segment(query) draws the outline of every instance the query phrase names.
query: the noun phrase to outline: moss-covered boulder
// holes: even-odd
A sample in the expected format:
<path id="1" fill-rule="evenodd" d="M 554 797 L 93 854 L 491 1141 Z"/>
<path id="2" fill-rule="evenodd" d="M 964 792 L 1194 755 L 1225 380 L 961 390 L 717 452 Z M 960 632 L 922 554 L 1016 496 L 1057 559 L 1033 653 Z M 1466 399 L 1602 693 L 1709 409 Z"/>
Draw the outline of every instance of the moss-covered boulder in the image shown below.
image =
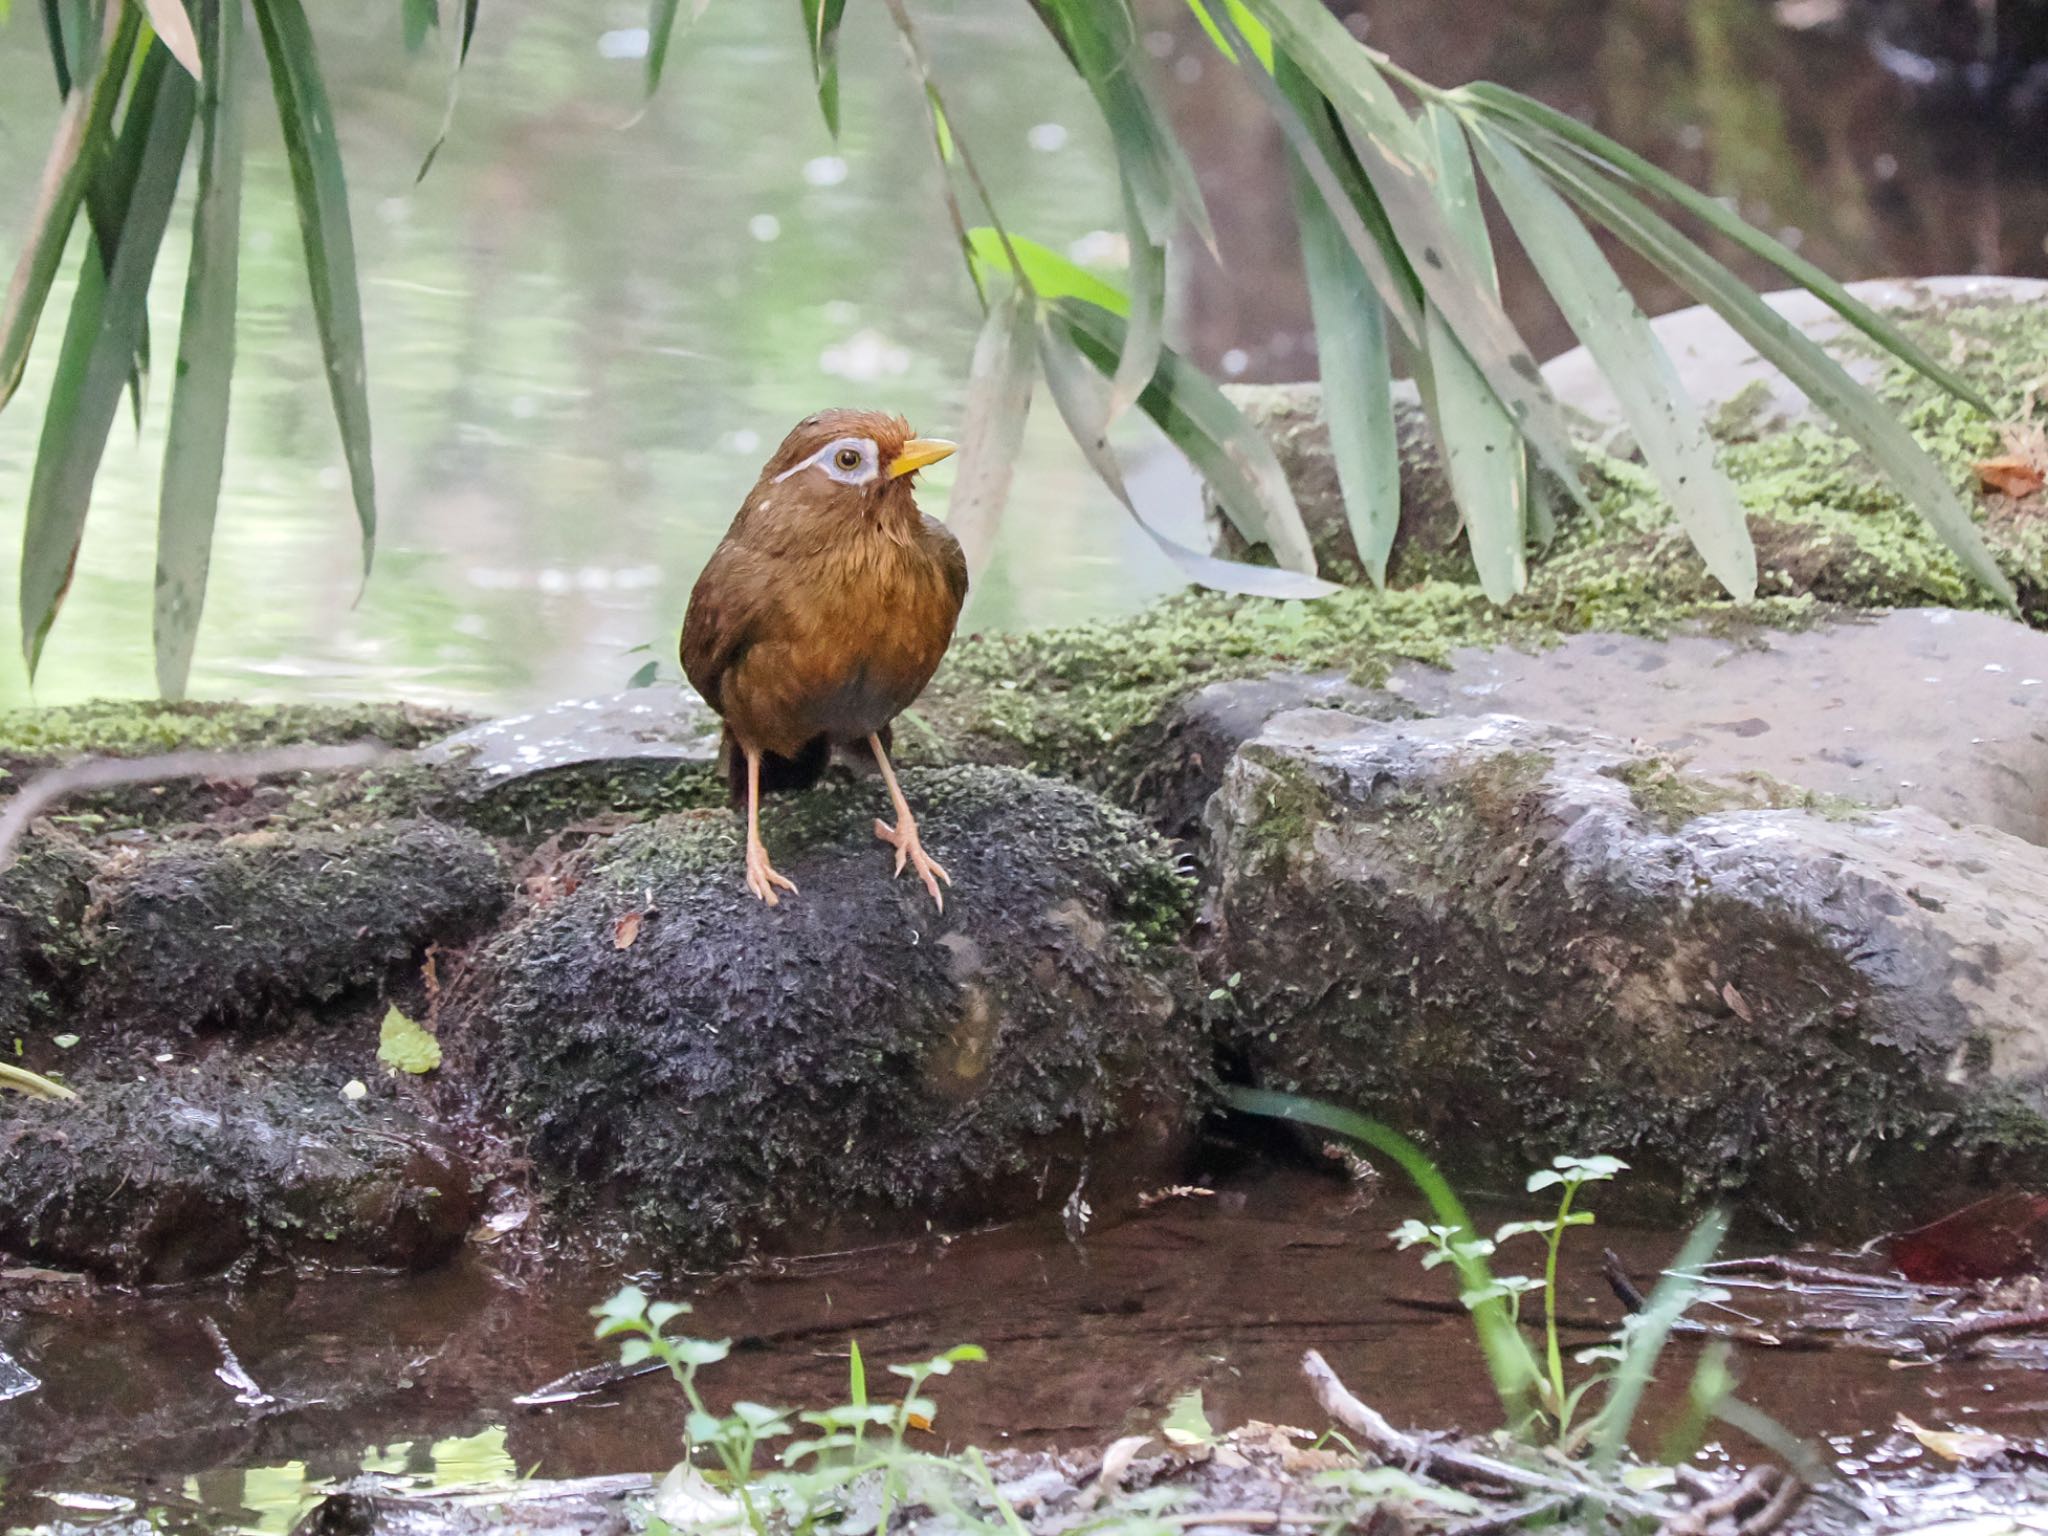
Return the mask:
<path id="1" fill-rule="evenodd" d="M 100 873 L 89 923 L 94 965 L 74 1029 L 89 1036 L 97 1029 L 180 1031 L 203 1025 L 274 1027 L 297 1005 L 329 1003 L 357 992 L 374 998 L 394 968 L 413 965 L 429 944 L 458 945 L 479 933 L 511 899 L 511 877 L 493 846 L 476 833 L 428 820 L 411 819 L 331 832 L 260 832 L 208 842 L 196 841 L 117 858 Z"/>
<path id="2" fill-rule="evenodd" d="M 239 1264 L 274 1258 L 356 1267 L 422 1268 L 445 1259 L 460 1245 L 476 1212 L 466 1163 L 445 1139 L 399 1108 L 344 1098 L 339 1082 L 210 1069 L 93 1082 L 77 1102 L 7 1100 L 0 1124 L 0 1251 L 22 1262 L 88 1271 L 127 1283 L 165 1283 L 217 1275 Z"/>
<path id="3" fill-rule="evenodd" d="M 1672 1207 L 1729 1194 L 1784 1225 L 1840 1231 L 1881 1229 L 1962 1196 L 1975 1182 L 2048 1176 L 2048 849 L 1984 828 L 1953 828 L 1918 808 L 1869 813 L 1772 807 L 1764 794 L 1699 780 L 1614 738 L 1500 717 L 1373 723 L 1321 710 L 1281 716 L 1239 753 L 1209 811 L 1217 972 L 1235 975 L 1236 1046 L 1260 1084 L 1329 1097 L 1419 1133 L 1466 1179 L 1508 1178 L 1559 1153 L 1616 1152 L 1638 1168 L 1633 1188 Z"/>
<path id="4" fill-rule="evenodd" d="M 891 855 L 871 833 L 884 800 L 878 783 L 828 786 L 769 808 L 763 831 L 777 865 L 801 890 L 771 910 L 744 890 L 738 820 L 723 811 L 668 816 L 601 842 L 558 883 L 570 892 L 529 912 L 475 960 L 478 993 L 464 1005 L 450 1069 L 486 1075 L 560 1197 L 614 1213 L 624 1227 L 672 1252 L 698 1258 L 730 1255 L 746 1244 L 789 1242 L 927 1222 L 966 1223 L 1065 1201 L 1080 1181 L 1095 1203 L 1175 1171 L 1207 1073 L 1205 1040 L 1176 1013 L 1194 978 L 1179 940 L 1188 915 L 1188 885 L 1144 826 L 1079 789 L 996 768 L 906 772 L 928 849 L 953 875 L 943 915 L 914 879 L 891 880 Z"/>

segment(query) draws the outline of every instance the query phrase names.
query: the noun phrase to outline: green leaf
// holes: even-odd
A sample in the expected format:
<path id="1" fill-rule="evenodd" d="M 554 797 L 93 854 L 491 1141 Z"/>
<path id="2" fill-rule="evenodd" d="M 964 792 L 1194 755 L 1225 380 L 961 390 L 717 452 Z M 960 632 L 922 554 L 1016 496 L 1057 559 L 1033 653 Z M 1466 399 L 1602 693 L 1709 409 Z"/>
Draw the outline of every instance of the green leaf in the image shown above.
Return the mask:
<path id="1" fill-rule="evenodd" d="M 1607 136 L 1541 102 L 1494 84 L 1482 82 L 1465 86 L 1453 96 L 1473 103 L 1497 116 L 1544 130 L 1619 173 L 1629 181 L 1672 200 L 1753 255 L 1771 263 L 1824 302 L 1873 341 L 1951 393 L 1990 415 L 1994 409 L 1976 388 L 1936 360 L 1888 319 L 1862 302 L 1829 275 L 1774 238 L 1748 224 L 1732 210 Z"/>
<path id="2" fill-rule="evenodd" d="M 668 53 L 677 28 L 680 0 L 651 0 L 648 30 L 649 40 L 646 58 L 645 83 L 646 94 L 651 97 L 658 87 L 664 71 Z M 709 0 L 691 0 L 690 26 L 694 26 L 708 8 Z"/>
<path id="3" fill-rule="evenodd" d="M 1506 138 L 1475 122 L 1473 133 L 1494 191 L 1524 247 L 1561 310 L 1606 377 L 1650 469 L 1656 475 L 1680 522 L 1712 573 L 1738 602 L 1753 598 L 1757 581 L 1756 557 L 1739 495 L 1723 472 L 1705 422 L 1639 307 L 1574 212 Z"/>
<path id="4" fill-rule="evenodd" d="M 1028 289 L 1017 283 L 1006 297 L 990 309 L 977 338 L 971 362 L 958 465 L 945 522 L 965 553 L 971 578 L 980 574 L 992 553 L 1027 420 L 1035 371 L 1035 308 Z"/>
<path id="5" fill-rule="evenodd" d="M 459 102 L 462 77 L 477 22 L 480 0 L 464 0 L 462 26 L 455 59 L 450 71 L 448 91 L 441 121 L 435 138 L 415 175 L 415 185 L 423 181 L 435 162 L 451 131 Z"/>
<path id="6" fill-rule="evenodd" d="M 389 1008 L 382 1022 L 377 1058 L 386 1065 L 412 1075 L 422 1075 L 436 1069 L 442 1062 L 441 1047 L 436 1037 L 404 1014 L 394 1005 Z"/>
<path id="7" fill-rule="evenodd" d="M 1217 1441 L 1216 1433 L 1205 1411 L 1202 1391 L 1194 1390 L 1174 1398 L 1161 1425 L 1161 1436 L 1171 1444 L 1183 1447 L 1211 1445 Z"/>
<path id="8" fill-rule="evenodd" d="M 183 698 L 203 606 L 225 450 L 234 357 L 243 150 L 241 0 L 201 0 L 199 43 L 207 66 L 198 108 L 201 131 L 197 197 L 161 485 L 153 624 L 157 684 L 164 699 Z"/>
<path id="9" fill-rule="evenodd" d="M 1942 470 L 1876 395 L 1853 379 L 1832 357 L 1774 310 L 1724 266 L 1621 187 L 1589 168 L 1570 149 L 1534 141 L 1521 145 L 1586 213 L 1607 227 L 1717 313 L 1765 359 L 1780 371 L 1865 451 L 1973 575 L 2009 607 L 2017 607 L 2016 595 Z"/>
<path id="10" fill-rule="evenodd" d="M 120 90 L 127 78 L 139 29 L 139 14 L 133 6 L 123 5 L 110 9 L 111 35 L 103 39 L 99 65 L 89 90 L 68 93 L 43 170 L 34 207 L 20 233 L 21 253 L 0 310 L 0 407 L 4 407 L 19 386 L 40 317 L 94 167 L 94 157 L 105 143 Z"/>
<path id="11" fill-rule="evenodd" d="M 1052 17 L 1076 68 L 1086 82 L 1111 133 L 1118 164 L 1138 216 L 1154 247 L 1167 246 L 1179 218 L 1185 216 L 1213 251 L 1216 239 L 1192 168 L 1174 132 L 1145 82 L 1150 69 L 1141 44 L 1141 32 L 1128 0 L 1045 0 L 1040 13 Z"/>
<path id="12" fill-rule="evenodd" d="M 1277 65 L 1270 33 L 1246 7 L 1243 0 L 1219 0 L 1240 37 L 1258 63 L 1271 72 Z M 1241 57 L 1236 42 L 1225 36 L 1204 0 L 1188 0 L 1189 7 L 1213 44 L 1228 58 L 1235 62 Z"/>
<path id="13" fill-rule="evenodd" d="M 1430 172 L 1430 156 L 1420 133 L 1365 50 L 1321 0 L 1245 0 L 1272 32 L 1276 47 L 1290 56 L 1333 106 L 1345 123 L 1351 146 L 1423 288 L 1537 457 L 1577 496 L 1583 497 L 1562 412 L 1544 383 L 1538 365 L 1487 285 L 1483 268 L 1452 231 Z"/>
<path id="14" fill-rule="evenodd" d="M 1623 1347 L 1623 1357 L 1616 1368 L 1613 1387 L 1597 1419 L 1592 1438 L 1591 1466 L 1599 1472 L 1613 1467 L 1623 1449 L 1636 1412 L 1672 1328 L 1690 1304 L 1699 1284 L 1692 1272 L 1708 1261 L 1719 1247 L 1728 1227 L 1724 1212 L 1711 1210 L 1696 1226 L 1671 1266 L 1666 1270 L 1641 1313 L 1634 1318 Z"/>
<path id="15" fill-rule="evenodd" d="M 376 508 L 360 300 L 344 173 L 334 132 L 334 118 L 315 54 L 314 43 L 300 0 L 253 0 L 268 60 L 297 202 L 315 314 L 362 537 L 364 575 L 367 579 L 375 548 Z"/>
<path id="16" fill-rule="evenodd" d="M 1009 235 L 1009 249 L 1015 251 L 1026 281 L 1040 299 L 1076 298 L 1127 318 L 1130 312 L 1129 299 L 1119 288 L 1029 237 Z M 1001 232 L 986 225 L 967 231 L 968 249 L 984 280 L 992 273 L 1008 273 L 1011 265 Z"/>
<path id="17" fill-rule="evenodd" d="M 820 108 L 831 135 L 836 139 L 839 132 L 838 37 L 846 0 L 801 0 L 807 41 L 812 63 Z"/>
<path id="18" fill-rule="evenodd" d="M 716 1363 L 726 1358 L 730 1352 L 731 1343 L 730 1339 L 716 1341 L 690 1338 L 673 1340 L 674 1352 L 681 1363 L 687 1366 L 698 1367 Z"/>
<path id="19" fill-rule="evenodd" d="M 659 668 L 659 662 L 650 660 L 634 671 L 629 678 L 626 685 L 628 690 L 644 688 L 650 686 L 655 682 Z"/>
<path id="20" fill-rule="evenodd" d="M 1298 154 L 1291 154 L 1294 200 L 1316 336 L 1323 405 L 1347 520 L 1359 557 L 1375 586 L 1382 585 L 1401 514 L 1400 459 L 1384 305 Z M 1320 98 L 1291 62 L 1283 57 L 1278 70 L 1280 85 L 1306 117 L 1322 110 Z"/>
<path id="21" fill-rule="evenodd" d="M 653 1342 L 644 1337 L 635 1337 L 625 1340 L 620 1346 L 619 1357 L 621 1365 L 629 1367 L 643 1363 L 653 1356 Z"/>
<path id="22" fill-rule="evenodd" d="M 440 23 L 438 0 L 402 0 L 402 23 L 404 48 L 408 54 L 416 54 L 423 48 L 429 32 L 438 28 Z"/>
<path id="23" fill-rule="evenodd" d="M 641 1319 L 648 1310 L 648 1299 L 641 1287 L 628 1285 L 616 1292 L 604 1302 L 591 1310 L 591 1315 L 605 1321 L 629 1321 Z"/>
<path id="24" fill-rule="evenodd" d="M 1151 240 L 1127 176 L 1121 183 L 1129 251 L 1129 325 L 1109 391 L 1105 431 L 1133 405 L 1155 373 L 1163 345 L 1165 323 L 1167 246 Z"/>
<path id="25" fill-rule="evenodd" d="M 1201 473 L 1230 520 L 1248 542 L 1267 545 L 1282 568 L 1277 571 L 1204 556 L 1147 529 L 1197 584 L 1265 596 L 1318 597 L 1338 589 L 1315 576 L 1315 557 L 1301 515 L 1270 444 L 1203 373 L 1170 349 L 1164 349 L 1152 381 L 1138 399 L 1140 408 Z M 1049 386 L 1054 384 L 1055 358 L 1064 375 L 1053 393 L 1072 432 L 1119 499 L 1131 506 L 1115 468 L 1105 440 L 1075 411 L 1100 410 L 1100 378 L 1091 386 L 1071 378 L 1062 347 L 1047 349 L 1044 337 L 1066 335 L 1102 376 L 1112 372 L 1124 344 L 1125 321 L 1109 311 L 1077 299 L 1063 297 L 1051 303 L 1052 323 L 1041 329 L 1041 355 Z"/>
<path id="26" fill-rule="evenodd" d="M 86 254 L 50 391 L 29 492 L 19 590 L 23 652 L 32 677 L 72 576 L 96 474 L 122 390 L 132 368 L 151 275 L 170 212 L 193 119 L 195 88 L 189 75 L 168 70 L 147 122 L 134 125 L 148 135 L 113 268 L 103 276 L 96 253 Z"/>
<path id="27" fill-rule="evenodd" d="M 149 21 L 155 33 L 176 60 L 196 82 L 202 80 L 202 66 L 198 41 L 183 0 L 142 0 Z"/>
<path id="28" fill-rule="evenodd" d="M 687 1315 L 693 1311 L 691 1304 L 682 1302 L 659 1302 L 646 1307 L 646 1319 L 649 1325 L 658 1332 L 666 1327 L 668 1323 L 681 1316 Z"/>

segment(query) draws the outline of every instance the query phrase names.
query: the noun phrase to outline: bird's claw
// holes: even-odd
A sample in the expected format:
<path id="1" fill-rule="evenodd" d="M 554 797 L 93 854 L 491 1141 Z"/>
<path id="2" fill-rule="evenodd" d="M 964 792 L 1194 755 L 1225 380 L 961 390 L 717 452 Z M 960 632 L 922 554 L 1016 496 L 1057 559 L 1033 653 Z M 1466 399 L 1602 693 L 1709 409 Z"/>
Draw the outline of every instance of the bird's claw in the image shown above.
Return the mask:
<path id="1" fill-rule="evenodd" d="M 951 885 L 950 874 L 924 851 L 914 821 L 903 831 L 878 818 L 874 824 L 876 837 L 895 848 L 894 876 L 900 877 L 907 865 L 914 868 L 939 910 L 943 913 L 944 901 L 939 882 Z"/>
<path id="2" fill-rule="evenodd" d="M 797 895 L 797 885 L 773 868 L 769 862 L 765 849 L 757 845 L 748 848 L 746 866 L 746 883 L 751 893 L 770 907 L 780 905 L 776 887 Z"/>

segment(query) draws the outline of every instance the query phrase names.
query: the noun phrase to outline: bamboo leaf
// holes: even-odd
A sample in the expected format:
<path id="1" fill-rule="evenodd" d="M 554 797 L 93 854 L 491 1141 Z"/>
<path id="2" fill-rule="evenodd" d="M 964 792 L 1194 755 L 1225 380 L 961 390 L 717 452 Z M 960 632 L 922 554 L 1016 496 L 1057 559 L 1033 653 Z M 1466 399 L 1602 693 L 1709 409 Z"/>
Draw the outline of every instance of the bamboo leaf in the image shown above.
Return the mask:
<path id="1" fill-rule="evenodd" d="M 1140 408 L 1202 474 L 1229 519 L 1249 543 L 1266 545 L 1283 570 L 1274 572 L 1199 555 L 1175 545 L 1168 551 L 1200 584 L 1273 596 L 1316 596 L 1337 589 L 1316 577 L 1314 551 L 1284 475 L 1269 443 L 1203 373 L 1169 349 L 1163 349 L 1156 374 L 1138 401 Z M 1056 366 L 1071 376 L 1071 359 L 1057 342 L 1063 335 L 1096 372 L 1093 383 L 1064 376 L 1054 393 L 1064 419 L 1107 484 L 1130 506 L 1105 438 L 1078 410 L 1098 403 L 1123 347 L 1127 322 L 1112 312 L 1073 297 L 1053 300 L 1041 332 L 1041 359 L 1051 388 Z M 1216 568 L 1207 575 L 1193 575 L 1190 557 Z M 1260 571 L 1257 586 L 1247 585 L 1246 570 Z"/>
<path id="2" fill-rule="evenodd" d="M 70 583 L 82 536 L 92 487 L 134 353 L 155 260 L 168 219 L 193 119 L 195 90 L 189 75 L 168 72 L 148 123 L 148 141 L 112 269 L 102 274 L 96 254 L 86 255 L 58 359 L 32 475 L 25 521 L 19 595 L 23 652 L 32 678 L 49 632 Z"/>
<path id="3" fill-rule="evenodd" d="M 671 44 L 676 33 L 681 0 L 651 0 L 648 31 L 649 39 L 646 61 L 645 87 L 647 96 L 651 97 L 660 83 Z M 691 10 L 687 29 L 694 26 L 708 8 L 709 0 L 691 0 Z"/>
<path id="4" fill-rule="evenodd" d="M 38 188 L 37 200 L 23 231 L 21 252 L 0 312 L 0 408 L 4 408 L 20 384 L 40 317 L 93 169 L 93 156 L 105 141 L 121 86 L 126 80 L 139 28 L 138 14 L 132 6 L 120 5 L 109 10 L 110 35 L 103 40 L 98 69 L 88 90 L 71 92 L 63 108 Z"/>
<path id="5" fill-rule="evenodd" d="M 424 156 L 415 177 L 415 186 L 425 179 L 450 135 L 459 103 L 462 78 L 473 40 L 481 0 L 464 0 L 462 23 L 455 59 L 450 71 L 448 90 L 441 121 L 435 139 Z M 433 8 L 434 22 L 438 26 L 438 0 L 425 0 Z M 409 5 L 417 0 L 408 0 Z"/>
<path id="6" fill-rule="evenodd" d="M 1089 87 L 1110 130 L 1118 164 L 1152 245 L 1165 247 L 1180 217 L 1185 216 L 1213 251 L 1216 239 L 1192 167 L 1147 84 L 1139 25 L 1128 0 L 1048 0 L 1040 14 L 1050 13 L 1077 69 Z"/>
<path id="7" fill-rule="evenodd" d="M 183 0 L 142 0 L 152 28 L 174 58 L 196 82 L 200 80 L 202 67 L 198 42 Z"/>
<path id="8" fill-rule="evenodd" d="M 439 0 L 402 0 L 402 23 L 404 47 L 408 54 L 416 54 L 424 47 L 428 34 L 440 26 Z"/>
<path id="9" fill-rule="evenodd" d="M 1035 308 L 1028 288 L 1015 283 L 1007 297 L 990 309 L 976 342 L 971 363 L 960 455 L 945 522 L 965 551 L 971 578 L 980 576 L 992 552 L 1028 416 L 1035 368 Z"/>
<path id="10" fill-rule="evenodd" d="M 1164 341 L 1167 249 L 1151 241 L 1127 178 L 1122 185 L 1129 250 L 1129 326 L 1108 397 L 1105 430 L 1131 407 L 1154 375 Z"/>
<path id="11" fill-rule="evenodd" d="M 102 274 L 109 274 L 118 251 L 122 228 L 146 151 L 155 102 L 173 61 L 168 51 L 152 42 L 146 49 L 128 90 L 120 128 L 109 151 L 103 153 L 87 185 L 85 205 Z M 142 419 L 145 381 L 149 365 L 150 331 L 145 311 L 137 337 L 135 357 L 131 361 L 128 384 L 135 423 L 139 431 Z"/>
<path id="12" fill-rule="evenodd" d="M 1614 170 L 1630 182 L 1670 199 L 1752 254 L 1776 266 L 1800 286 L 1815 294 L 1866 336 L 1951 393 L 1989 415 L 1996 413 L 1978 390 L 1930 355 L 1892 322 L 1862 302 L 1829 275 L 1769 235 L 1753 227 L 1721 203 L 1583 123 L 1538 101 L 1490 83 L 1475 83 L 1454 94 L 1498 117 L 1544 130 Z"/>
<path id="13" fill-rule="evenodd" d="M 1012 233 L 1009 237 L 1009 249 L 1015 250 L 1026 279 L 1041 299 L 1075 298 L 1128 318 L 1131 303 L 1124 293 L 1109 282 L 1040 243 Z M 1010 270 L 1002 234 L 994 228 L 983 226 L 968 231 L 969 251 L 984 280 L 992 273 L 1004 273 Z"/>
<path id="14" fill-rule="evenodd" d="M 1527 587 L 1526 548 L 1529 527 L 1527 466 L 1516 425 L 1433 300 L 1426 314 L 1427 357 L 1426 398 L 1440 440 L 1447 476 L 1464 522 L 1470 550 L 1482 588 L 1493 602 L 1503 604 Z M 1471 160 L 1455 118 L 1433 105 L 1424 112 L 1419 138 L 1434 175 L 1446 225 L 1489 295 L 1497 295 L 1497 273 Z"/>
<path id="15" fill-rule="evenodd" d="M 846 0 L 802 0 L 803 15 L 820 108 L 832 137 L 836 139 L 839 133 L 838 37 Z"/>
<path id="16" fill-rule="evenodd" d="M 1359 557 L 1375 586 L 1383 584 L 1401 513 L 1400 462 L 1384 305 L 1298 155 L 1291 156 L 1294 198 L 1317 342 L 1323 404 L 1347 520 Z M 1283 59 L 1279 71 L 1283 89 L 1308 111 L 1320 110 L 1320 99 L 1290 62 Z"/>
<path id="17" fill-rule="evenodd" d="M 1484 272 L 1447 225 L 1420 133 L 1369 56 L 1321 0 L 1245 0 L 1272 32 L 1276 49 L 1291 57 L 1342 118 L 1352 147 L 1425 291 L 1540 460 L 1578 497 L 1584 499 L 1562 413 L 1544 382 L 1537 364 L 1484 280 Z"/>
<path id="18" fill-rule="evenodd" d="M 191 255 L 181 321 L 160 498 L 153 624 L 157 683 L 162 697 L 174 700 L 184 696 L 204 600 L 225 451 L 235 347 L 241 188 L 243 170 L 242 0 L 201 0 L 200 43 L 207 67 L 199 103 L 201 138 Z"/>
<path id="19" fill-rule="evenodd" d="M 1717 580 L 1740 602 L 1754 597 L 1757 580 L 1756 556 L 1739 495 L 1720 467 L 1714 444 L 1698 409 L 1685 390 L 1674 365 L 1632 297 L 1579 219 L 1510 142 L 1477 122 L 1472 129 L 1492 187 L 1524 247 L 1564 315 L 1607 377 L 1646 461 L 1659 480 L 1681 524 Z"/>
<path id="20" fill-rule="evenodd" d="M 1221 5 L 1251 54 L 1269 72 L 1276 68 L 1276 56 L 1270 33 L 1246 7 L 1244 0 L 1220 0 Z M 1213 44 L 1234 63 L 1242 59 L 1237 43 L 1226 37 L 1204 0 L 1188 0 L 1189 7 Z"/>
<path id="21" fill-rule="evenodd" d="M 334 121 L 301 0 L 253 0 L 268 61 L 296 197 L 315 315 L 362 536 L 365 577 L 375 551 L 376 511 L 360 300 L 344 173 L 334 132 Z"/>
<path id="22" fill-rule="evenodd" d="M 1520 146 L 1576 204 L 1718 313 L 1765 359 L 1778 369 L 1867 453 L 1971 573 L 2009 607 L 2017 607 L 2016 595 L 1943 471 L 1877 396 L 1855 380 L 1817 344 L 1788 322 L 1717 260 L 1679 233 L 1664 219 L 1560 143 L 1531 138 Z"/>

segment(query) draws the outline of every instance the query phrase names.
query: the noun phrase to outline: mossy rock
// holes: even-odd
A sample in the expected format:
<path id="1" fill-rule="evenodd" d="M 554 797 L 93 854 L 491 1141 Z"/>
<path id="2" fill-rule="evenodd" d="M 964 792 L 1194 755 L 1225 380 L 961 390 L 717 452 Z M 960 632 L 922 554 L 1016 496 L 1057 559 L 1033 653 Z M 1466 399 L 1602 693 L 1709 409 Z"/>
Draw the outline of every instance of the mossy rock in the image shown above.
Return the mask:
<path id="1" fill-rule="evenodd" d="M 964 1224 L 1064 1200 L 1089 1168 L 1094 1201 L 1175 1172 L 1207 1074 L 1204 1042 L 1176 1015 L 1194 980 L 1179 939 L 1189 916 L 1188 885 L 1144 826 L 1078 788 L 996 768 L 905 772 L 927 847 L 954 877 L 942 915 L 913 877 L 891 881 L 890 853 L 871 832 L 883 799 L 878 784 L 829 785 L 769 808 L 763 828 L 773 859 L 801 890 L 771 910 L 745 891 L 738 820 L 725 812 L 669 816 L 619 834 L 590 851 L 569 895 L 529 912 L 475 960 L 479 991 L 461 1007 L 450 1070 L 482 1072 L 568 1207 L 609 1211 L 638 1236 L 689 1259 L 726 1258 L 752 1242 L 777 1244 L 942 1222 Z"/>
<path id="2" fill-rule="evenodd" d="M 83 1097 L 71 1102 L 9 1100 L 0 1129 L 0 1251 L 31 1264 L 80 1269 L 133 1285 L 205 1278 L 261 1258 L 291 1259 L 348 1267 L 422 1269 L 445 1259 L 462 1243 L 476 1210 L 467 1163 L 444 1138 L 395 1106 L 345 1101 L 338 1079 L 280 1078 L 209 1068 L 196 1073 L 181 1067 L 154 1076 L 82 1082 Z"/>
<path id="3" fill-rule="evenodd" d="M 101 874 L 89 923 L 95 964 L 84 991 L 81 1019 L 123 1031 L 185 1031 L 204 1025 L 273 1029 L 295 1006 L 327 1004 L 354 994 L 376 997 L 395 968 L 414 965 L 429 944 L 459 945 L 483 931 L 511 899 L 511 878 L 496 850 L 477 833 L 415 818 L 333 832 L 260 832 L 213 842 L 195 842 L 117 859 Z"/>

